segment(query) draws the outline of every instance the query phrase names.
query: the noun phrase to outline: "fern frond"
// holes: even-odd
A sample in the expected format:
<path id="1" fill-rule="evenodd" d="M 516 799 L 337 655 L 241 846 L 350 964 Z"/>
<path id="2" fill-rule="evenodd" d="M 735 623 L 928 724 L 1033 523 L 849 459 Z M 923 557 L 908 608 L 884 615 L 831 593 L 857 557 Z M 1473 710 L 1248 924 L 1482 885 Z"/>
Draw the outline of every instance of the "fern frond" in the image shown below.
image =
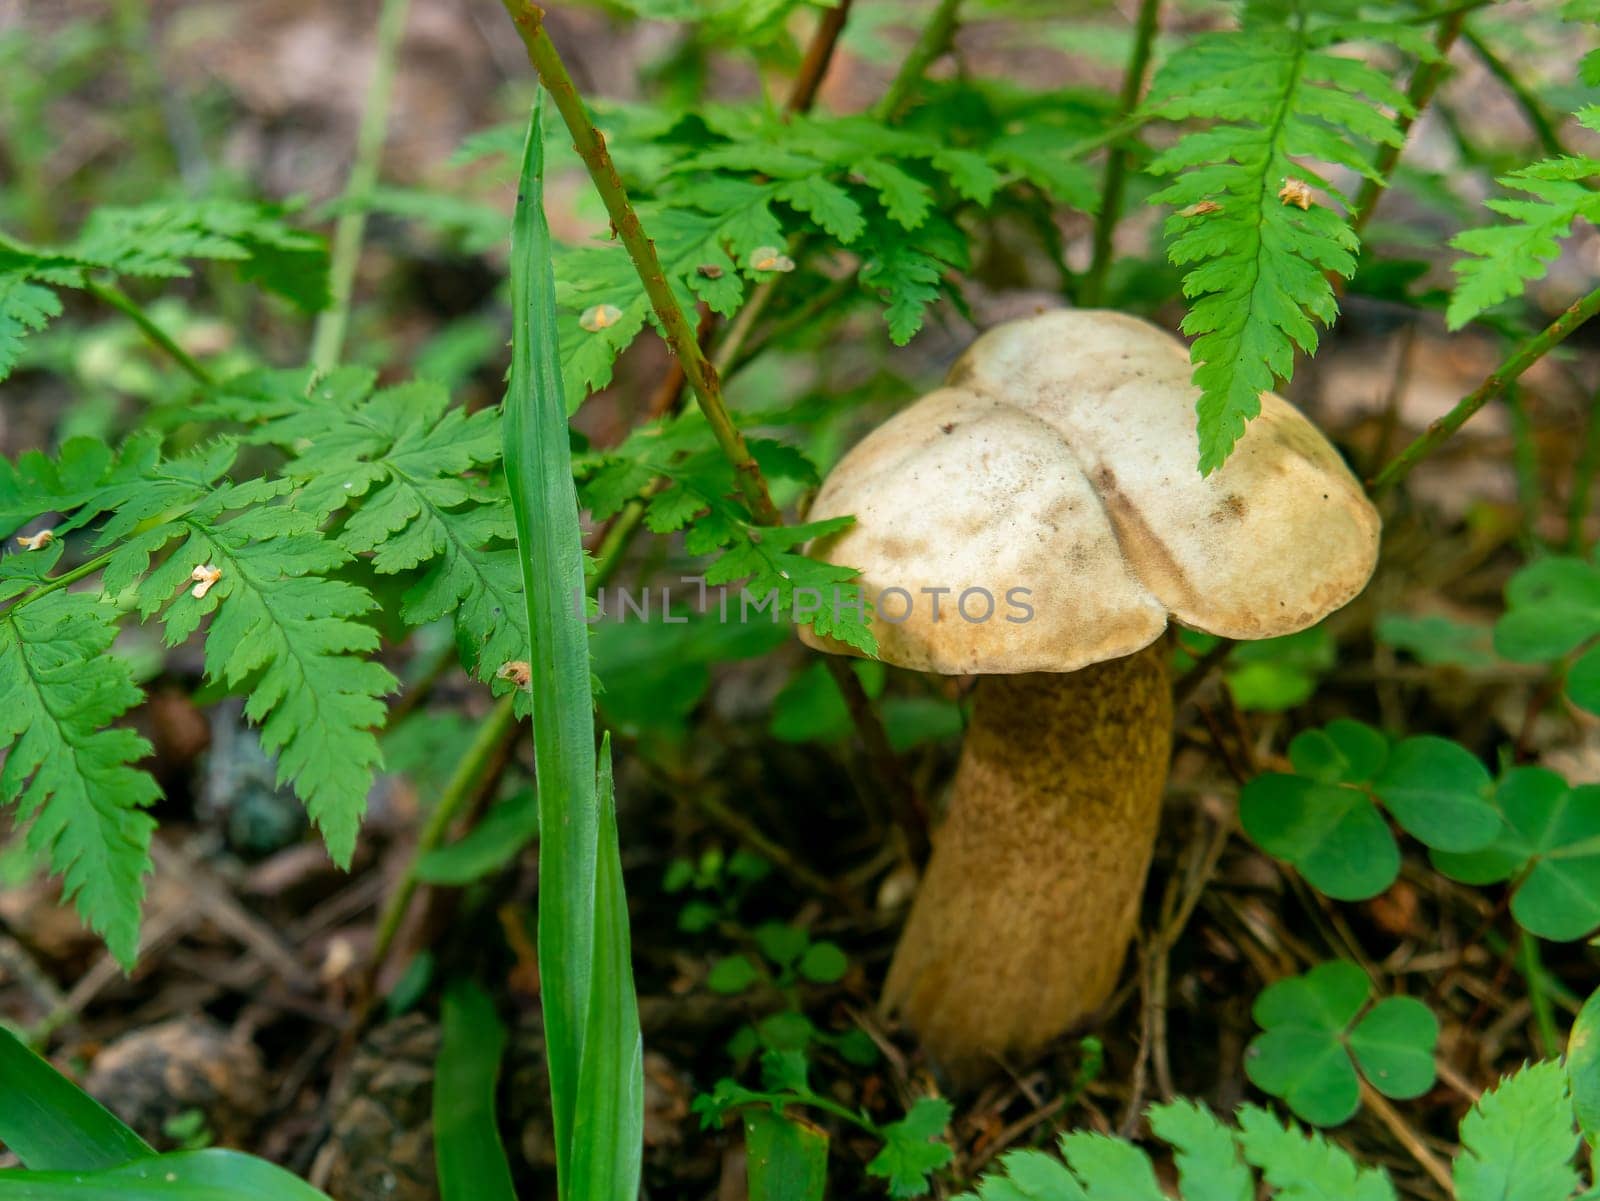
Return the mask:
<path id="1" fill-rule="evenodd" d="M 296 484 L 293 507 L 321 524 L 337 514 L 344 518 L 332 536 L 348 554 L 366 556 L 379 574 L 419 573 L 403 597 L 401 615 L 412 626 L 452 616 L 466 666 L 498 693 L 515 687 L 496 674 L 504 662 L 529 658 L 510 504 L 499 479 L 475 474 L 498 465 L 501 446 L 497 411 L 488 409 L 468 416 L 439 385 L 421 380 L 374 392 L 372 372 L 345 367 L 320 380 L 304 370 L 262 373 L 234 383 L 218 406 L 225 415 L 252 423 L 250 440 L 278 446 L 291 456 L 282 473 Z"/>
<path id="2" fill-rule="evenodd" d="M 291 489 L 290 481 L 257 480 L 237 485 L 217 481 L 232 460 L 232 448 L 225 444 L 159 467 L 137 502 L 123 505 L 102 531 L 102 541 L 126 539 L 113 553 L 104 575 L 106 591 L 116 595 L 131 587 L 140 617 L 160 616 L 168 646 L 183 643 L 209 618 L 203 661 L 207 678 L 247 695 L 245 716 L 260 725 L 263 748 L 277 756 L 279 781 L 290 784 L 321 831 L 335 862 L 348 865 L 371 783 L 382 760 L 375 732 L 386 716 L 382 697 L 398 686 L 392 674 L 366 657 L 378 647 L 377 631 L 356 620 L 375 606 L 365 589 L 327 576 L 350 559 L 349 552 L 319 532 L 316 517 L 275 501 Z M 219 572 L 210 588 L 190 586 L 199 567 Z M 152 569 L 151 558 L 171 546 L 166 558 Z"/>
<path id="3" fill-rule="evenodd" d="M 1538 1201 L 1545 1198 L 1571 1198 L 1581 1183 L 1572 1161 L 1579 1145 L 1566 1075 L 1558 1062 L 1546 1062 L 1528 1066 L 1485 1094 L 1461 1122 L 1462 1151 L 1453 1168 L 1458 1201 Z"/>
<path id="4" fill-rule="evenodd" d="M 61 302 L 52 290 L 33 281 L 24 271 L 0 272 L 0 380 L 4 380 L 14 368 L 20 354 L 23 338 L 29 333 L 40 331 L 61 312 Z"/>
<path id="5" fill-rule="evenodd" d="M 685 311 L 693 312 L 699 300 L 720 315 L 731 315 L 743 298 L 746 281 L 760 278 L 751 261 L 754 250 L 784 245 L 784 229 L 771 207 L 780 186 L 716 177 L 671 200 L 638 205 L 640 218 L 653 239 L 664 272 Z M 610 242 L 569 251 L 557 257 L 557 295 L 562 314 L 559 333 L 568 406 L 576 407 L 589 392 L 610 383 L 612 362 L 654 316 L 641 283 L 623 246 Z M 603 328 L 591 329 L 578 324 L 582 313 L 601 306 L 613 307 L 619 315 Z"/>
<path id="6" fill-rule="evenodd" d="M 778 527 L 759 527 L 744 508 L 728 498 L 737 492 L 732 468 L 711 440 L 709 428 L 697 413 L 635 431 L 620 448 L 576 462 L 582 499 L 597 520 L 609 517 L 660 477 L 670 484 L 649 497 L 644 524 L 654 533 L 684 532 L 684 550 L 693 555 L 717 555 L 705 572 L 705 581 L 713 586 L 743 582 L 745 591 L 773 607 L 760 609 L 775 621 L 781 613 L 873 655 L 877 648 L 865 607 L 853 608 L 855 570 L 811 559 L 797 549 L 804 543 L 834 533 L 851 523 L 852 517 Z M 766 478 L 817 482 L 816 469 L 794 448 L 764 438 L 749 438 L 748 446 Z"/>
<path id="7" fill-rule="evenodd" d="M 63 893 L 126 969 L 137 957 L 140 908 L 150 867 L 150 843 L 155 823 L 143 810 L 160 795 L 154 779 L 134 765 L 152 751 L 148 743 L 131 730 L 110 727 L 143 698 L 125 661 L 110 653 L 116 632 L 115 611 L 92 594 L 60 589 L 18 599 L 0 615 L 0 802 L 16 805 L 15 822 L 27 827 L 27 846 L 62 877 Z M 0 557 L 0 602 L 45 582 L 45 573 L 59 559 L 60 543 L 50 550 Z"/>
<path id="8" fill-rule="evenodd" d="M 1331 323 L 1338 307 L 1327 273 L 1351 277 L 1359 243 L 1346 218 L 1299 189 L 1317 188 L 1343 206 L 1349 202 L 1310 162 L 1327 163 L 1376 179 L 1371 147 L 1402 142 L 1394 114 L 1410 112 L 1405 97 L 1384 74 L 1357 59 L 1333 53 L 1342 43 L 1370 40 L 1378 29 L 1363 21 L 1326 19 L 1347 5 L 1252 4 L 1239 31 L 1202 35 L 1170 58 L 1157 75 L 1146 107 L 1151 116 L 1209 122 L 1154 158 L 1148 170 L 1174 179 L 1149 199 L 1177 210 L 1167 220 L 1169 260 L 1188 269 L 1183 288 L 1192 305 L 1182 328 L 1194 337 L 1201 473 L 1218 468 L 1260 409 L 1259 395 L 1291 374 L 1295 348 L 1313 354 L 1319 342 L 1315 322 Z M 1414 29 L 1378 26 L 1393 40 L 1420 52 Z"/>
<path id="9" fill-rule="evenodd" d="M 1450 244 L 1468 255 L 1453 265 L 1459 280 L 1447 308 L 1447 324 L 1456 330 L 1492 306 L 1522 294 L 1529 282 L 1544 277 L 1549 264 L 1560 255 L 1560 243 L 1579 219 L 1600 224 L 1600 192 L 1585 181 L 1600 175 L 1600 159 L 1583 156 L 1560 156 L 1535 163 L 1498 178 L 1501 187 L 1524 193 L 1533 199 L 1494 198 L 1485 202 L 1485 207 L 1511 219 L 1507 222 L 1463 231 Z M 1584 125 L 1600 133 L 1600 107 L 1579 113 Z"/>
<path id="10" fill-rule="evenodd" d="M 1283 1201 L 1395 1201 L 1395 1192 L 1389 1179 L 1379 1170 L 1360 1167 L 1349 1154 L 1318 1134 L 1304 1132 L 1253 1106 L 1245 1106 L 1238 1115 L 1239 1141 L 1248 1162 L 1260 1170 L 1263 1180 L 1272 1186 Z"/>
<path id="11" fill-rule="evenodd" d="M 244 277 L 289 300 L 308 313 L 327 306 L 327 252 L 321 237 L 285 224 L 280 208 L 231 200 L 162 201 L 133 207 L 102 206 L 92 212 L 75 242 L 64 250 L 87 265 L 121 274 L 165 278 L 190 276 L 189 260 L 232 261 Z"/>

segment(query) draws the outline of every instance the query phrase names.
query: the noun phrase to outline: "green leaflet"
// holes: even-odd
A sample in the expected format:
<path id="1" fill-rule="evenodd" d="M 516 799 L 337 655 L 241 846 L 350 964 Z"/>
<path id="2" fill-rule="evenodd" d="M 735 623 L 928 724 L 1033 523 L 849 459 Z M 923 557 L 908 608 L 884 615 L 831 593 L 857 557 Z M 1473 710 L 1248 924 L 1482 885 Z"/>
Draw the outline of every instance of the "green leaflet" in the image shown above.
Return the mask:
<path id="1" fill-rule="evenodd" d="M 333 539 L 352 555 L 367 555 L 379 574 L 416 574 L 402 601 L 402 616 L 412 626 L 450 617 L 465 664 L 498 695 L 512 687 L 496 673 L 508 661 L 527 659 L 527 645 L 511 511 L 503 485 L 491 475 L 502 454 L 498 413 L 489 409 L 470 415 L 452 404 L 444 387 L 422 379 L 374 391 L 374 372 L 347 366 L 322 376 L 305 369 L 256 373 L 229 383 L 210 408 L 218 415 L 251 425 L 250 441 L 276 445 L 292 456 L 282 473 L 296 483 L 295 505 L 322 521 L 337 514 L 344 518 Z"/>
<path id="2" fill-rule="evenodd" d="M 0 1201 L 328 1201 L 326 1195 L 270 1162 L 234 1151 L 209 1149 L 150 1157 L 91 1172 L 69 1171 L 0 1173 Z"/>
<path id="3" fill-rule="evenodd" d="M 539 954 L 559 1180 L 563 1197 L 593 1201 L 631 1201 L 637 1191 L 642 1151 L 642 1073 L 635 1002 L 628 962 L 627 920 L 610 798 L 609 756 L 597 772 L 587 630 L 574 600 L 584 592 L 584 568 L 561 376 L 549 234 L 542 207 L 543 157 L 539 123 L 542 100 L 534 109 L 525 146 L 512 238 L 513 362 L 503 424 L 505 469 L 516 519 L 532 653 L 532 702 L 540 815 Z"/>
<path id="4" fill-rule="evenodd" d="M 145 1142 L 90 1096 L 84 1093 L 6 1030 L 0 1026 L 0 1078 L 7 1085 L 0 1089 L 0 1141 L 17 1155 L 27 1167 L 40 1171 L 61 1170 L 88 1171 L 111 1167 L 155 1153 Z"/>
<path id="5" fill-rule="evenodd" d="M 474 982 L 458 980 L 445 991 L 442 1015 L 442 1038 L 433 1087 L 433 1133 L 440 1194 L 444 1201 L 516 1201 L 509 1166 L 496 1124 L 496 1086 L 507 1035 L 490 998 Z"/>
<path id="6" fill-rule="evenodd" d="M 1329 163 L 1375 179 L 1369 146 L 1401 144 L 1400 129 L 1384 109 L 1409 113 L 1408 100 L 1384 74 L 1357 59 L 1330 52 L 1344 42 L 1372 40 L 1376 31 L 1348 0 L 1316 6 L 1284 0 L 1248 6 L 1242 30 L 1200 35 L 1169 59 L 1153 80 L 1147 114 L 1175 120 L 1206 119 L 1208 127 L 1189 133 L 1150 162 L 1151 173 L 1174 178 L 1149 201 L 1170 206 L 1168 258 L 1186 269 L 1183 291 L 1192 304 L 1182 329 L 1196 338 L 1193 348 L 1202 475 L 1219 468 L 1260 409 L 1259 395 L 1291 375 L 1295 350 L 1313 354 L 1319 341 L 1313 320 L 1330 325 L 1338 308 L 1326 273 L 1353 276 L 1359 242 L 1346 218 L 1307 191 L 1305 208 L 1279 194 L 1290 181 L 1319 189 L 1347 208 L 1347 200 L 1306 161 Z M 1381 27 L 1384 40 L 1422 53 L 1417 31 L 1398 23 Z"/>
<path id="7" fill-rule="evenodd" d="M 0 611 L 0 793 L 0 803 L 16 804 L 15 821 L 26 825 L 29 848 L 63 878 L 63 897 L 74 902 L 85 924 L 102 936 L 120 964 L 130 969 L 138 953 L 140 909 L 151 864 L 149 846 L 155 823 L 143 810 L 160 796 L 154 778 L 134 765 L 152 751 L 148 743 L 130 729 L 108 727 L 143 698 L 124 661 L 109 653 L 116 635 L 115 612 L 92 594 L 57 590 Z M 44 551 L 15 553 L 0 559 L 0 599 L 39 579 L 59 560 L 60 544 Z"/>
<path id="8" fill-rule="evenodd" d="M 124 539 L 105 568 L 105 588 L 113 596 L 133 586 L 140 617 L 160 615 L 168 646 L 182 644 L 209 618 L 205 639 L 206 676 L 246 695 L 246 717 L 260 725 L 263 748 L 277 756 L 279 780 L 290 783 L 322 833 L 335 862 L 348 864 L 373 778 L 382 760 L 375 732 L 387 716 L 382 697 L 398 685 L 386 668 L 364 656 L 378 648 L 378 631 L 358 620 L 375 607 L 366 590 L 328 575 L 351 555 L 319 532 L 314 515 L 269 502 L 289 489 L 285 481 L 258 480 L 239 485 L 215 483 L 232 458 L 233 447 L 222 442 L 191 458 L 167 464 L 105 525 L 102 541 Z M 221 571 L 209 589 L 190 588 L 193 572 L 203 566 Z M 152 571 L 151 556 L 171 546 L 171 553 Z"/>
<path id="9" fill-rule="evenodd" d="M 0 1142 L 18 1154 L 27 1170 L 0 1171 L 0 1199 L 7 1201 L 329 1201 L 324 1195 L 275 1165 L 237 1152 L 216 1149 L 157 1155 L 131 1129 L 0 1027 Z"/>

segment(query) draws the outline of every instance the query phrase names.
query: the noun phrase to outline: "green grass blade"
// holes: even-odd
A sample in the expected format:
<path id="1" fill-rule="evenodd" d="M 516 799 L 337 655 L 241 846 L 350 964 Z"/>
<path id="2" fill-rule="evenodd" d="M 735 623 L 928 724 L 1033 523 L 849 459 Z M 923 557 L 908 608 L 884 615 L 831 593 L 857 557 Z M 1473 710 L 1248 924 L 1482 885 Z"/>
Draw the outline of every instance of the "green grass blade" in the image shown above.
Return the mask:
<path id="1" fill-rule="evenodd" d="M 152 1156 L 154 1152 L 138 1135 L 4 1029 L 0 1027 L 0 1142 L 13 1151 L 29 1169 L 89 1172 Z"/>
<path id="2" fill-rule="evenodd" d="M 325 1194 L 271 1163 L 235 1151 L 211 1149 L 143 1158 L 98 1171 L 0 1172 L 0 1201 L 329 1201 Z"/>
<path id="3" fill-rule="evenodd" d="M 532 703 L 540 816 L 538 944 L 559 1180 L 570 1180 L 572 1134 L 593 950 L 594 864 L 597 822 L 592 797 L 595 775 L 592 701 L 586 629 L 573 613 L 573 599 L 584 587 L 576 493 L 572 478 L 556 330 L 551 244 L 542 206 L 543 148 L 539 128 L 542 99 L 535 107 L 524 152 L 512 237 L 513 357 L 504 421 L 504 459 L 517 528 L 531 642 Z"/>
<path id="4" fill-rule="evenodd" d="M 489 996 L 471 981 L 457 981 L 448 988 L 443 1002 L 442 1043 L 436 1066 L 433 1100 L 434 1141 L 439 1190 L 443 1201 L 515 1201 L 515 1192 L 505 1151 L 496 1125 L 496 1085 L 507 1037 Z"/>
<path id="5" fill-rule="evenodd" d="M 538 945 L 558 1176 L 562 1196 L 577 1201 L 633 1201 L 641 1156 L 639 1101 L 642 1091 L 636 1005 L 628 965 L 626 914 L 616 855 L 614 819 L 607 817 L 606 855 L 602 856 L 588 637 L 581 607 L 584 571 L 558 348 L 551 244 L 542 206 L 543 152 L 537 103 L 529 124 L 512 235 L 513 359 L 503 432 L 506 472 L 515 514 L 532 646 L 532 702 L 540 824 Z M 604 973 L 596 976 L 597 920 L 603 924 Z M 608 879 L 597 903 L 597 866 L 603 858 Z"/>
<path id="6" fill-rule="evenodd" d="M 602 742 L 596 791 L 600 820 L 595 906 L 595 960 L 579 1081 L 579 1102 L 574 1123 L 573 1197 L 630 1201 L 638 1195 L 643 1127 L 642 1043 L 631 965 L 628 915 L 615 812 L 609 734 Z"/>

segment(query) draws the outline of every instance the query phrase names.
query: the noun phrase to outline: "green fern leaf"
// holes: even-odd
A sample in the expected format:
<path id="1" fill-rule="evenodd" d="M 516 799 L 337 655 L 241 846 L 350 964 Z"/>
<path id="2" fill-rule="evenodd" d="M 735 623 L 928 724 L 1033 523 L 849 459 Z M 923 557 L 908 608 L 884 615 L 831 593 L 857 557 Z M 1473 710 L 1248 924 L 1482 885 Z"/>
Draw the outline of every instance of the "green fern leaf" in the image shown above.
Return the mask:
<path id="1" fill-rule="evenodd" d="M 1158 1137 L 1174 1146 L 1185 1201 L 1254 1201 L 1255 1189 L 1249 1169 L 1244 1165 L 1233 1133 L 1208 1110 L 1193 1101 L 1179 1100 L 1168 1104 L 1155 1106 L 1147 1112 L 1151 1128 Z"/>
<path id="2" fill-rule="evenodd" d="M 231 396 L 219 402 L 228 416 L 254 425 L 251 440 L 279 446 L 292 456 L 282 473 L 296 484 L 295 507 L 322 524 L 337 513 L 345 516 L 333 537 L 351 555 L 365 555 L 378 573 L 419 572 L 402 599 L 402 617 L 413 626 L 452 616 L 466 665 L 498 694 L 515 686 L 496 674 L 504 663 L 529 657 L 509 501 L 500 482 L 481 475 L 500 461 L 499 412 L 487 409 L 471 415 L 451 405 L 446 390 L 423 380 L 373 392 L 371 371 L 345 367 L 319 380 L 304 370 L 262 373 L 230 385 Z"/>
<path id="3" fill-rule="evenodd" d="M 770 208 L 780 186 L 720 178 L 707 181 L 676 197 L 639 205 L 640 218 L 653 239 L 664 272 L 685 311 L 692 312 L 700 300 L 719 315 L 731 315 L 743 298 L 746 279 L 758 277 L 749 262 L 755 249 L 781 247 L 785 240 L 783 227 Z M 572 408 L 590 392 L 610 383 L 612 362 L 653 317 L 648 298 L 625 250 L 615 243 L 571 250 L 557 257 L 557 299 L 563 315 L 559 331 L 565 387 Z M 579 323 L 583 313 L 615 310 L 615 316 L 601 328 L 589 328 L 594 322 Z"/>
<path id="4" fill-rule="evenodd" d="M 1277 1190 L 1277 1201 L 1396 1201 L 1393 1186 L 1382 1172 L 1359 1167 L 1348 1154 L 1319 1135 L 1299 1131 L 1292 1124 L 1286 1127 L 1266 1111 L 1248 1105 L 1239 1112 L 1240 1142 L 1248 1162 L 1261 1170 L 1263 1179 Z"/>
<path id="5" fill-rule="evenodd" d="M 1086 1201 L 1165 1201 L 1165 1195 L 1157 1183 L 1149 1157 L 1140 1149 L 1127 1142 L 1095 1133 L 1075 1132 L 1062 1136 L 1060 1143 L 1065 1159 L 1083 1184 Z"/>
<path id="6" fill-rule="evenodd" d="M 208 619 L 203 662 L 207 678 L 247 695 L 245 716 L 260 725 L 263 748 L 277 756 L 279 780 L 294 787 L 337 863 L 348 865 L 371 783 L 382 760 L 375 732 L 386 716 L 382 697 L 398 686 L 390 672 L 365 657 L 378 647 L 377 631 L 356 620 L 375 607 L 370 595 L 355 585 L 326 576 L 350 559 L 349 552 L 319 533 L 315 516 L 275 501 L 291 489 L 287 480 L 211 485 L 232 460 L 232 448 L 223 443 L 192 458 L 163 465 L 146 486 L 159 500 L 121 507 L 102 532 L 103 541 L 127 538 L 114 552 L 103 576 L 108 592 L 133 586 L 140 617 L 160 615 L 167 645 L 184 643 Z M 199 567 L 220 572 L 209 589 L 190 585 Z M 151 557 L 171 545 L 165 560 L 151 570 Z M 140 518 L 154 504 L 159 511 Z"/>
<path id="7" fill-rule="evenodd" d="M 1485 1094 L 1461 1122 L 1462 1151 L 1453 1168 L 1458 1201 L 1544 1201 L 1569 1198 L 1579 1189 L 1580 1179 L 1572 1161 L 1579 1144 L 1566 1077 L 1559 1062 L 1543 1062 L 1526 1067 Z"/>
<path id="8" fill-rule="evenodd" d="M 109 652 L 116 633 L 115 612 L 90 593 L 55 590 L 31 600 L 27 595 L 0 613 L 0 800 L 16 806 L 15 822 L 27 828 L 27 847 L 62 877 L 63 893 L 126 969 L 137 956 L 139 919 L 150 862 L 150 843 L 155 823 L 143 810 L 160 796 L 154 779 L 133 765 L 152 752 L 149 744 L 131 730 L 110 727 L 143 698 L 125 662 Z M 0 560 L 0 601 L 40 582 L 59 556 L 60 543 L 53 550 L 9 555 Z"/>
<path id="9" fill-rule="evenodd" d="M 979 1181 L 976 1193 L 962 1193 L 954 1201 L 1087 1201 L 1083 1187 L 1063 1163 L 1040 1151 L 1014 1151 L 1001 1156 L 999 1162 L 1001 1171 L 987 1174 Z"/>
<path id="10" fill-rule="evenodd" d="M 169 278 L 190 276 L 189 259 L 235 262 L 242 276 L 283 297 L 308 313 L 327 306 L 327 252 L 320 237 L 284 224 L 280 210 L 270 206 L 214 199 L 195 201 L 158 202 L 129 208 L 106 206 L 94 209 L 68 253 L 87 265 L 129 275 Z"/>
<path id="11" fill-rule="evenodd" d="M 1359 241 L 1343 216 L 1318 202 L 1302 209 L 1283 188 L 1318 188 L 1343 205 L 1345 197 L 1306 162 L 1325 161 L 1373 179 L 1371 144 L 1398 145 L 1403 139 L 1394 119 L 1376 106 L 1408 113 L 1408 100 L 1383 74 L 1355 59 L 1334 54 L 1329 47 L 1371 37 L 1375 28 L 1365 23 L 1318 20 L 1297 3 L 1251 5 L 1241 31 L 1202 35 L 1168 60 L 1154 81 L 1147 108 L 1150 115 L 1210 122 L 1153 159 L 1150 171 L 1175 178 L 1149 200 L 1178 210 L 1167 219 L 1169 260 L 1187 269 L 1183 291 L 1192 303 L 1182 329 L 1193 336 L 1201 471 L 1208 474 L 1222 464 L 1260 408 L 1259 395 L 1291 375 L 1295 347 L 1310 355 L 1319 344 L 1315 322 L 1331 323 L 1338 307 L 1327 273 L 1351 277 Z M 1415 33 L 1396 25 L 1391 39 L 1416 48 Z M 1338 14 L 1344 4 L 1323 7 Z"/>
<path id="12" fill-rule="evenodd" d="M 20 354 L 23 339 L 28 333 L 37 332 L 61 312 L 61 302 L 52 290 L 35 282 L 23 271 L 8 271 L 0 275 L 0 380 L 5 379 L 12 371 Z"/>
<path id="13" fill-rule="evenodd" d="M 1600 224 L 1600 192 L 1583 182 L 1600 174 L 1600 159 L 1578 156 L 1565 156 L 1544 160 L 1498 178 L 1506 189 L 1522 192 L 1533 199 L 1496 198 L 1485 201 L 1485 207 L 1511 219 L 1507 222 L 1463 231 L 1450 244 L 1468 255 L 1453 266 L 1459 280 L 1450 298 L 1446 316 L 1449 327 L 1456 330 L 1492 306 L 1521 295 L 1530 281 L 1543 278 L 1550 263 L 1560 255 L 1560 243 L 1579 219 Z M 1600 132 L 1600 111 L 1585 114 L 1585 123 Z"/>

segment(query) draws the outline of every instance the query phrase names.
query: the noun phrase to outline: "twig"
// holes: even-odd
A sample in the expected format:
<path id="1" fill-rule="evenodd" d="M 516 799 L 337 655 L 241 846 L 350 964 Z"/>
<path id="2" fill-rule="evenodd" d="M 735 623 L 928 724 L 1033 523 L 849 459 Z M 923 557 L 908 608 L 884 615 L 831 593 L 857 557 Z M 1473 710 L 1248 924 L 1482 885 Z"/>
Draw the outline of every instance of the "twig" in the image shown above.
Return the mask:
<path id="1" fill-rule="evenodd" d="M 341 356 L 349 321 L 355 275 L 359 261 L 370 195 L 377 181 L 387 129 L 390 101 L 398 49 L 404 30 L 409 0 L 384 0 L 378 19 L 374 68 L 359 129 L 355 153 L 347 183 L 340 201 L 342 211 L 335 226 L 329 273 L 330 307 L 319 316 L 314 332 L 310 362 L 323 371 L 336 366 Z"/>
<path id="2" fill-rule="evenodd" d="M 1364 178 L 1353 204 L 1349 221 L 1352 230 L 1359 236 L 1371 218 L 1401 156 L 1407 135 L 1432 98 L 1448 70 L 1448 53 L 1461 33 L 1469 8 L 1460 8 L 1442 15 L 1435 37 L 1435 47 L 1439 56 L 1432 61 L 1419 63 L 1406 89 L 1411 111 L 1400 115 L 1397 124 L 1401 137 L 1397 144 L 1381 146 L 1374 166 L 1378 178 Z M 1341 288 L 1345 282 L 1342 275 L 1335 286 Z"/>
<path id="3" fill-rule="evenodd" d="M 1237 643 L 1224 637 L 1204 652 L 1174 685 L 1172 701 L 1174 709 L 1182 705 L 1209 675 L 1231 652 Z"/>
<path id="4" fill-rule="evenodd" d="M 1427 1147 L 1420 1137 L 1391 1104 L 1366 1081 L 1361 1079 L 1361 1094 L 1363 1103 L 1376 1116 L 1423 1170 L 1435 1181 L 1449 1198 L 1455 1198 L 1454 1184 L 1448 1169 Z"/>
<path id="5" fill-rule="evenodd" d="M 1504 388 L 1516 380 L 1544 355 L 1556 347 L 1600 309 L 1600 287 L 1573 304 L 1559 317 L 1542 331 L 1526 340 L 1476 389 L 1444 416 L 1431 423 L 1426 432 L 1410 444 L 1369 483 L 1373 491 L 1383 490 L 1398 482 Z"/>
<path id="6" fill-rule="evenodd" d="M 121 312 L 135 324 L 147 340 L 166 354 L 182 369 L 203 387 L 212 388 L 215 382 L 210 373 L 149 316 L 144 309 L 111 283 L 86 280 L 84 291 Z"/>
<path id="7" fill-rule="evenodd" d="M 821 83 L 829 68 L 841 33 L 847 21 L 852 0 L 836 0 L 835 5 L 823 13 L 816 32 L 809 44 L 800 68 L 783 108 L 787 114 L 803 113 L 811 108 Z"/>
<path id="8" fill-rule="evenodd" d="M 1080 284 L 1078 299 L 1085 308 L 1100 304 L 1106 274 L 1110 265 L 1114 232 L 1120 216 L 1130 158 L 1126 143 L 1113 146 L 1107 159 L 1103 180 L 1101 204 L 1094 226 L 1092 261 Z M 1159 21 L 1160 0 L 1141 0 L 1136 22 L 1135 35 L 1119 98 L 1119 116 L 1125 120 L 1136 111 L 1143 89 Z"/>
<path id="9" fill-rule="evenodd" d="M 924 863 L 928 855 L 927 813 L 900 764 L 881 722 L 877 721 L 868 696 L 852 665 L 841 656 L 827 654 L 823 659 L 843 697 L 858 732 L 861 736 L 867 756 L 880 780 L 889 784 L 889 803 L 899 829 L 906 842 L 906 854 L 916 866 Z"/>
<path id="10" fill-rule="evenodd" d="M 501 0 L 564 121 L 607 209 L 614 229 L 627 250 L 670 344 L 725 457 L 735 469 L 735 478 L 757 524 L 765 526 L 783 525 L 783 518 L 770 496 L 769 486 L 724 404 L 718 371 L 708 359 L 663 273 L 652 242 L 645 232 L 600 134 L 593 126 L 564 63 L 543 25 L 544 12 L 527 0 Z M 890 773 L 881 783 L 896 797 L 911 788 L 888 746 L 887 735 L 870 703 L 851 710 L 877 770 Z M 896 81 L 908 89 L 943 45 L 931 42 L 926 31 Z M 952 28 L 958 0 L 943 0 L 944 23 Z M 918 828 L 914 824 L 905 830 L 909 843 L 915 846 Z M 908 70 L 920 52 L 922 65 L 915 71 Z"/>
<path id="11" fill-rule="evenodd" d="M 613 228 L 631 258 L 668 343 L 677 356 L 716 441 L 735 470 L 736 483 L 758 524 L 781 525 L 782 517 L 773 502 L 765 480 L 723 401 L 719 377 L 701 347 L 695 332 L 672 291 L 653 244 L 645 232 L 599 131 L 593 125 L 561 56 L 543 27 L 544 11 L 527 0 L 502 0 L 544 85 L 558 109 L 610 217 Z"/>
<path id="12" fill-rule="evenodd" d="M 938 7 L 928 20 L 886 92 L 871 110 L 871 117 L 881 121 L 888 121 L 894 118 L 922 79 L 927 69 L 950 45 L 954 37 L 961 0 L 940 0 Z"/>

